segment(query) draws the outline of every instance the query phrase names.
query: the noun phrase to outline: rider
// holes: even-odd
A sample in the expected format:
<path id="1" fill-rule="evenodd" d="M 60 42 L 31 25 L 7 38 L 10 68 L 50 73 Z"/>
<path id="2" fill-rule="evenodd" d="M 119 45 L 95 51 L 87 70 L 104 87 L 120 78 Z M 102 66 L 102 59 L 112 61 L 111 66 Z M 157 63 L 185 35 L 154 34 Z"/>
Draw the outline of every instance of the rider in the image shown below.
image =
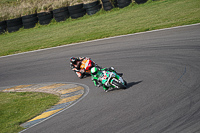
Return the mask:
<path id="1" fill-rule="evenodd" d="M 85 70 L 80 68 L 81 65 L 83 60 L 88 58 L 89 59 L 91 58 L 85 57 L 76 57 L 78 58 L 74 57 L 71 57 L 70 60 L 70 65 L 71 69 L 75 72 L 80 79 L 84 77 L 85 75 Z M 93 63 L 95 63 L 94 60 Z"/>
<path id="2" fill-rule="evenodd" d="M 118 74 L 115 70 L 114 69 L 113 67 L 100 69 L 101 68 L 95 67 L 94 66 L 91 70 L 91 80 L 95 83 L 93 84 L 97 87 L 99 87 L 102 85 L 103 87 L 104 91 L 106 91 L 107 92 L 109 88 L 110 87 L 108 87 L 103 84 L 103 86 L 101 82 L 100 80 L 103 75 L 103 72 L 101 71 L 109 71 L 114 72 Z M 119 75 L 123 76 L 122 75 L 124 74 L 120 73 Z"/>

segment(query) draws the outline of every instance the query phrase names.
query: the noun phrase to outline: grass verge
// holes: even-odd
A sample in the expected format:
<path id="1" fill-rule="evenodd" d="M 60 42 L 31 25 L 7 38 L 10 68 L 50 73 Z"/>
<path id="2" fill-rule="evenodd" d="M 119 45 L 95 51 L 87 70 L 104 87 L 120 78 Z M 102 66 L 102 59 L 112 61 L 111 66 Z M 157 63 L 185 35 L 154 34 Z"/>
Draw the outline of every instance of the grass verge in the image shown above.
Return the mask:
<path id="1" fill-rule="evenodd" d="M 8 93 L 0 92 L 0 119 L 1 117 L 0 122 L 0 133 L 16 133 L 22 130 L 23 128 L 19 125 L 29 120 L 30 119 L 46 110 L 48 108 L 55 104 L 59 101 L 59 97 L 55 95 L 51 94 L 44 93 L 30 92 L 12 92 Z"/>
<path id="2" fill-rule="evenodd" d="M 0 36 L 0 56 L 18 53 L 28 51 L 52 47 L 91 40 L 126 34 L 152 30 L 183 25 L 198 23 L 200 22 L 200 0 L 165 0 L 153 1 L 149 0 L 147 3 L 138 5 L 134 3 L 129 6 L 125 8 L 121 9 L 116 8 L 111 11 L 107 12 L 103 10 L 94 15 L 90 16 L 87 15 L 82 18 L 75 20 L 71 19 L 67 19 L 66 21 L 58 23 L 57 24 L 54 20 L 51 24 L 44 26 L 37 25 L 35 28 L 29 29 L 21 29 L 20 31 L 12 33 L 6 33 Z"/>

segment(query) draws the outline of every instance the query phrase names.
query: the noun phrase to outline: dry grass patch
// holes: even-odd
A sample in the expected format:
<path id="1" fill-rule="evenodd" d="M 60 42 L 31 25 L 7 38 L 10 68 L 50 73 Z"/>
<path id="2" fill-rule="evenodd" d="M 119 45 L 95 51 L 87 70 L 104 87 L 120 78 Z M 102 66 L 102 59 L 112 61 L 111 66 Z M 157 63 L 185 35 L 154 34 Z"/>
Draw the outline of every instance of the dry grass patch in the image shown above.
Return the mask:
<path id="1" fill-rule="evenodd" d="M 26 15 L 28 15 L 41 12 L 50 11 L 54 9 L 55 9 L 68 6 L 75 5 L 84 2 L 81 0 L 3 0 L 1 1 L 0 2 L 0 21 L 2 21 L 17 18 Z M 91 1 L 93 0 L 88 0 Z"/>

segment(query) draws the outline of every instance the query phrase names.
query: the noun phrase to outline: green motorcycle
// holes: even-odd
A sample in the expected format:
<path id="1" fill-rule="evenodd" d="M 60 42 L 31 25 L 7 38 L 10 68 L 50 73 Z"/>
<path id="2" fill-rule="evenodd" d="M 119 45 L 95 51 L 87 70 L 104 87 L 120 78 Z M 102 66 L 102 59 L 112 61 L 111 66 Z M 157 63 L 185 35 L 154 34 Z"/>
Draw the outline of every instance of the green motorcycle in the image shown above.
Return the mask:
<path id="1" fill-rule="evenodd" d="M 107 86 L 105 87 L 113 88 L 122 89 L 126 89 L 127 87 L 127 82 L 113 70 L 113 71 L 104 70 L 103 69 L 102 74 L 99 80 L 101 83 L 101 84 Z"/>

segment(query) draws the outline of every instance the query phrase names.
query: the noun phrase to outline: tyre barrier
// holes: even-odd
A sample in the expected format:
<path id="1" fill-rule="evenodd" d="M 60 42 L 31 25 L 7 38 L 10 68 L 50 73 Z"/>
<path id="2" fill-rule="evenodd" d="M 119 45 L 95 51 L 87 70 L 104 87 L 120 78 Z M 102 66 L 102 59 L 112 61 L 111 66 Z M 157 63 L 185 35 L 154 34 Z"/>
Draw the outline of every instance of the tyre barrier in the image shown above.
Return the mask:
<path id="1" fill-rule="evenodd" d="M 41 25 L 46 25 L 50 23 L 53 18 L 53 16 L 52 12 L 41 12 L 43 13 L 39 13 L 37 14 L 39 22 Z"/>
<path id="2" fill-rule="evenodd" d="M 22 21 L 22 17 L 18 17 L 20 18 L 11 19 L 6 21 L 7 23 L 7 29 L 9 33 L 17 31 L 21 28 L 23 27 Z"/>
<path id="3" fill-rule="evenodd" d="M 131 2 L 132 4 L 132 0 L 117 0 L 117 5 L 119 8 L 123 8 L 128 6 L 128 4 L 129 6 Z"/>
<path id="4" fill-rule="evenodd" d="M 64 7 L 62 8 L 56 9 L 51 12 L 53 12 L 53 16 L 57 22 L 64 21 L 68 18 L 69 18 L 69 14 L 68 7 Z"/>
<path id="5" fill-rule="evenodd" d="M 107 11 L 111 10 L 112 8 L 113 10 L 113 6 L 112 3 L 108 0 L 102 0 L 104 10 Z"/>
<path id="6" fill-rule="evenodd" d="M 71 6 L 68 6 L 69 13 L 71 18 L 74 19 L 78 19 L 76 18 L 83 17 L 86 13 L 86 11 L 83 7 L 83 3 L 75 5 Z"/>
<path id="7" fill-rule="evenodd" d="M 0 34 L 5 33 L 7 30 L 9 33 L 17 31 L 21 28 L 24 27 L 24 29 L 27 29 L 35 27 L 36 23 L 39 21 L 40 24 L 43 25 L 49 24 L 54 17 L 57 22 L 64 21 L 70 17 L 73 19 L 78 19 L 76 18 L 82 17 L 87 13 L 88 15 L 92 15 L 98 12 L 102 7 L 102 5 L 103 3 L 103 8 L 106 11 L 108 11 L 112 9 L 114 4 L 114 7 L 124 8 L 132 3 L 132 0 L 114 0 L 112 6 L 111 0 L 101 0 L 102 3 L 102 4 L 100 2 L 99 0 L 86 4 L 83 4 L 83 3 L 72 6 L 65 7 L 57 9 L 54 10 L 49 12 L 45 12 L 28 15 L 13 19 L 2 21 L 0 23 Z M 141 4 L 146 2 L 149 0 L 135 0 L 135 1 L 137 4 Z"/>
<path id="8" fill-rule="evenodd" d="M 135 1 L 137 4 L 141 4 L 147 2 L 149 0 L 135 0 Z"/>
<path id="9" fill-rule="evenodd" d="M 103 2 L 101 3 L 111 2 L 111 0 L 100 0 Z"/>
<path id="10" fill-rule="evenodd" d="M 118 7 L 118 5 L 116 4 L 118 4 L 117 1 L 118 0 L 113 0 L 113 5 L 114 7 Z"/>
<path id="11" fill-rule="evenodd" d="M 83 8 L 87 11 L 85 12 L 89 15 L 92 15 L 98 12 L 102 7 L 102 5 L 101 5 L 99 0 L 98 1 L 90 2 L 92 3 L 83 4 Z"/>
<path id="12" fill-rule="evenodd" d="M 1 21 L 0 24 L 0 34 L 7 32 L 6 31 L 7 26 L 6 21 Z"/>
<path id="13" fill-rule="evenodd" d="M 38 23 L 38 19 L 37 14 L 32 14 L 30 15 L 22 16 L 22 22 L 25 30 L 26 29 L 34 28 L 37 23 Z"/>

